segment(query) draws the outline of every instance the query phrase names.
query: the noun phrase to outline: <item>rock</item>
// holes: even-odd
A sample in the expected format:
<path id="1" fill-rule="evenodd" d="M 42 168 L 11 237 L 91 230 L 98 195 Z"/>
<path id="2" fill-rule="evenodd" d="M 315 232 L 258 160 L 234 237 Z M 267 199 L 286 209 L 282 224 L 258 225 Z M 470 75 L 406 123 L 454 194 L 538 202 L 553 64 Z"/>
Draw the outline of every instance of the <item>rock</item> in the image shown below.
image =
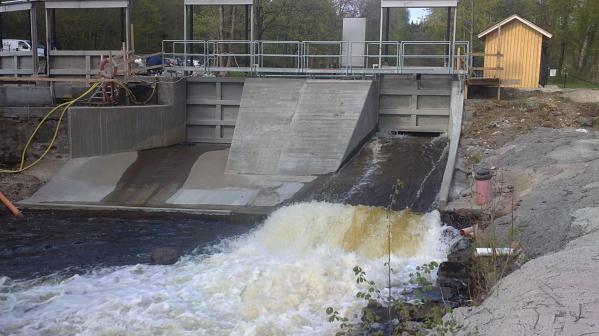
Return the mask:
<path id="1" fill-rule="evenodd" d="M 469 266 L 461 263 L 453 262 L 444 262 L 440 264 L 437 275 L 437 285 L 440 287 L 447 287 L 452 288 L 456 290 L 460 293 L 468 293 L 470 286 L 471 281 L 470 268 Z"/>
<path id="2" fill-rule="evenodd" d="M 458 210 L 442 211 L 441 214 L 441 219 L 444 224 L 452 227 L 459 230 L 469 227 L 477 223 L 480 218 L 480 211 L 468 209 L 456 209 Z"/>
<path id="3" fill-rule="evenodd" d="M 472 258 L 473 250 L 472 241 L 464 238 L 461 238 L 450 247 L 449 252 L 447 257 L 449 262 L 453 262 L 471 265 L 472 263 Z"/>
<path id="4" fill-rule="evenodd" d="M 428 335 L 430 331 L 426 329 L 423 323 L 411 321 L 407 321 L 403 323 L 402 324 L 400 329 L 402 336 L 407 335 L 409 336 L 414 335 Z"/>
<path id="5" fill-rule="evenodd" d="M 578 118 L 577 121 L 582 127 L 593 127 L 593 119 L 589 117 L 586 117 L 582 116 Z"/>
<path id="6" fill-rule="evenodd" d="M 166 247 L 158 248 L 152 251 L 151 256 L 151 260 L 152 264 L 163 265 L 170 265 L 174 264 L 178 261 L 182 254 L 180 250 L 176 248 Z"/>

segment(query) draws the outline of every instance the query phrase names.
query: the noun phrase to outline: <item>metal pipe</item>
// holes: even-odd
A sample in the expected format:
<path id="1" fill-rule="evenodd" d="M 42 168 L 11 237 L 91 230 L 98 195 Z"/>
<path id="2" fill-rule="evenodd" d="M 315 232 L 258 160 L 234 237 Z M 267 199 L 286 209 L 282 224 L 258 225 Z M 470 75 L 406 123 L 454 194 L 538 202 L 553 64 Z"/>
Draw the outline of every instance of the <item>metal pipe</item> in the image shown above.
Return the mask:
<path id="1" fill-rule="evenodd" d="M 514 255 L 515 251 L 513 248 L 476 248 L 475 255 L 476 256 L 480 257 L 499 256 L 510 256 Z"/>
<path id="2" fill-rule="evenodd" d="M 22 218 L 24 217 L 21 211 L 13 205 L 13 204 L 1 191 L 0 194 L 0 201 L 11 213 L 14 217 L 18 218 Z"/>
<path id="3" fill-rule="evenodd" d="M 478 225 L 473 225 L 473 226 L 465 228 L 460 230 L 460 235 L 465 238 L 472 239 L 474 239 L 476 235 L 478 232 Z"/>

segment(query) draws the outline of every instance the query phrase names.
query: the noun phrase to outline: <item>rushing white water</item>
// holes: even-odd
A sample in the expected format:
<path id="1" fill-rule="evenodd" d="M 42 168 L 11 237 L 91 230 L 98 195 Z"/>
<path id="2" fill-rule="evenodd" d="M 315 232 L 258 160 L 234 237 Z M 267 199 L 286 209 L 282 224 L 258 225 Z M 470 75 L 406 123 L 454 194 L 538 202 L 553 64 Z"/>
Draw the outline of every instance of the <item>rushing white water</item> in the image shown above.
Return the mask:
<path id="1" fill-rule="evenodd" d="M 332 335 L 338 326 L 327 322 L 325 308 L 331 305 L 347 316 L 352 317 L 364 303 L 354 296 L 361 289 L 356 283 L 352 268 L 359 265 L 367 272 L 367 276 L 382 288 L 386 285 L 385 257 L 388 219 L 393 225 L 393 282 L 401 283 L 416 266 L 433 260 L 440 261 L 445 258 L 446 245 L 442 240 L 442 229 L 438 212 L 433 212 L 422 216 L 404 212 L 387 216 L 384 209 L 321 203 L 304 203 L 277 210 L 254 232 L 232 241 L 222 242 L 211 255 L 185 257 L 174 266 L 140 265 L 108 269 L 60 280 L 17 282 L 0 277 L 0 335 L 299 335 Z"/>
<path id="2" fill-rule="evenodd" d="M 361 191 L 362 188 L 370 183 L 373 176 L 381 170 L 381 164 L 387 156 L 382 153 L 383 141 L 380 137 L 371 142 L 362 150 L 369 150 L 371 154 L 371 157 L 369 161 L 369 164 L 364 167 L 360 178 L 344 196 L 344 201 Z"/>

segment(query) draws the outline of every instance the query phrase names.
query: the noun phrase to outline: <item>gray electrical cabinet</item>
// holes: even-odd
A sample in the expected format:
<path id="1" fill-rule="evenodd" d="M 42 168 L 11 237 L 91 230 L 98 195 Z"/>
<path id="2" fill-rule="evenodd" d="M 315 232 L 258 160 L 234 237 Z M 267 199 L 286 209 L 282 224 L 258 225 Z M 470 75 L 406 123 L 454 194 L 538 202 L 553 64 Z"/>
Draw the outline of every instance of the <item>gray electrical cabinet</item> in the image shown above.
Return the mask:
<path id="1" fill-rule="evenodd" d="M 343 23 L 343 50 L 342 67 L 365 67 L 365 52 L 366 48 L 365 44 L 366 36 L 366 26 L 367 22 L 365 18 L 344 18 Z"/>

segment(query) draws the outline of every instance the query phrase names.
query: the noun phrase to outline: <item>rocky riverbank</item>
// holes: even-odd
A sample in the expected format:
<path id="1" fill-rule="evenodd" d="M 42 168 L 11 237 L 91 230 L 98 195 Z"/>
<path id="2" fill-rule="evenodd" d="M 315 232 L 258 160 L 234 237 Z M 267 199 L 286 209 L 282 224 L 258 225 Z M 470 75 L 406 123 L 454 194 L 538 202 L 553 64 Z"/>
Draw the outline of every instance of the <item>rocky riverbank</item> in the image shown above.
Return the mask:
<path id="1" fill-rule="evenodd" d="M 527 261 L 520 268 L 499 281 L 480 305 L 456 310 L 445 319 L 456 320 L 460 335 L 599 335 L 599 287 L 596 282 L 599 277 L 599 142 L 599 134 L 593 128 L 596 123 L 598 106 L 593 103 L 578 104 L 559 94 L 532 94 L 533 99 L 526 97 L 497 104 L 497 109 L 480 110 L 480 106 L 489 106 L 487 102 L 474 106 L 473 118 L 467 126 L 462 147 L 463 162 L 461 169 L 467 173 L 475 166 L 493 167 L 496 182 L 506 187 L 510 193 L 497 205 L 495 225 L 481 234 L 494 235 L 497 246 L 505 246 L 510 242 L 521 251 Z M 464 174 L 458 178 L 454 196 L 459 195 L 449 207 L 474 209 L 469 177 Z M 515 106 L 525 106 L 519 111 Z"/>

